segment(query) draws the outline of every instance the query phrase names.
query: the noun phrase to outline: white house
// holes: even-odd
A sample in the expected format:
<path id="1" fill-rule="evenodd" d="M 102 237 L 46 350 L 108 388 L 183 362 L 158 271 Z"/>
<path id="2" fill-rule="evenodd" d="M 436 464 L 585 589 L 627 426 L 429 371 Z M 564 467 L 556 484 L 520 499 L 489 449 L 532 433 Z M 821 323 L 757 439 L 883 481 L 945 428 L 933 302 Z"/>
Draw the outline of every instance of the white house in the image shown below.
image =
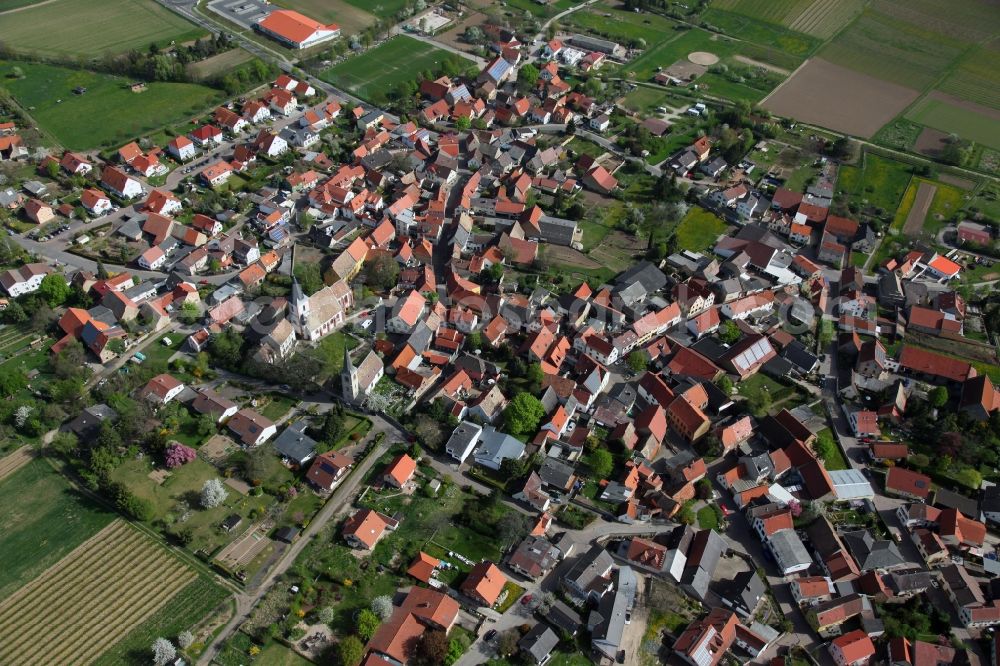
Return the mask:
<path id="1" fill-rule="evenodd" d="M 181 162 L 194 158 L 197 152 L 194 142 L 186 136 L 181 135 L 176 137 L 168 143 L 167 150 L 174 158 Z"/>
<path id="2" fill-rule="evenodd" d="M 138 265 L 147 270 L 157 270 L 166 262 L 166 256 L 162 250 L 157 246 L 153 246 L 141 254 L 137 261 Z"/>
<path id="3" fill-rule="evenodd" d="M 610 119 L 605 113 L 590 119 L 589 124 L 592 129 L 602 133 L 608 130 L 610 126 Z"/>
<path id="4" fill-rule="evenodd" d="M 15 269 L 7 270 L 0 274 L 0 284 L 8 294 L 12 298 L 38 290 L 43 278 L 53 271 L 47 265 L 40 263 L 30 263 Z"/>
<path id="5" fill-rule="evenodd" d="M 462 421 L 455 429 L 446 444 L 445 449 L 450 456 L 461 463 L 465 461 L 475 448 L 478 443 L 483 430 L 481 426 L 468 421 Z"/>
<path id="6" fill-rule="evenodd" d="M 112 203 L 109 197 L 99 190 L 93 189 L 86 189 L 81 196 L 81 205 L 93 216 L 98 217 L 107 213 L 112 209 Z"/>
<path id="7" fill-rule="evenodd" d="M 132 199 L 141 195 L 143 192 L 142 184 L 136 179 L 129 176 L 115 166 L 106 166 L 102 172 L 102 185 L 110 192 L 124 199 Z"/>
<path id="8" fill-rule="evenodd" d="M 161 374 L 151 379 L 144 388 L 142 394 L 147 400 L 164 404 L 168 403 L 180 394 L 185 388 L 184 384 L 169 374 Z"/>

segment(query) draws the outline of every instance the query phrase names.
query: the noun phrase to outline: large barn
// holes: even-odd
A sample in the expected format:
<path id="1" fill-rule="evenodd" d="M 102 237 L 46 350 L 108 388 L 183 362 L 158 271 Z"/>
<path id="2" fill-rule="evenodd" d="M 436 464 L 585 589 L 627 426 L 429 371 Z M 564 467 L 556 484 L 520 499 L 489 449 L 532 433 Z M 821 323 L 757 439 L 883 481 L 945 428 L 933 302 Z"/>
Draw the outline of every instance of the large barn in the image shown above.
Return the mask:
<path id="1" fill-rule="evenodd" d="M 275 10 L 256 24 L 256 28 L 261 32 L 293 48 L 300 49 L 308 48 L 340 36 L 340 26 L 336 24 L 324 25 L 298 12 L 290 10 Z"/>

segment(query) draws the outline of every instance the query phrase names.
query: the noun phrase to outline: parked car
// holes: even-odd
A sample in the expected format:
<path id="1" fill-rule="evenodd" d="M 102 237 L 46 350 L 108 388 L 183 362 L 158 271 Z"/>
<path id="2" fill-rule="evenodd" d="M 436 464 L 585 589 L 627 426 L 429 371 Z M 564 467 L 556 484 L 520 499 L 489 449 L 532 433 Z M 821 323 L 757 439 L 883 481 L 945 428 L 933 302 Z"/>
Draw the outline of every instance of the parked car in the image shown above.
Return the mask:
<path id="1" fill-rule="evenodd" d="M 496 636 L 497 634 L 497 630 L 493 629 L 490 630 L 485 633 L 484 638 L 485 641 L 489 641 L 493 640 Z"/>

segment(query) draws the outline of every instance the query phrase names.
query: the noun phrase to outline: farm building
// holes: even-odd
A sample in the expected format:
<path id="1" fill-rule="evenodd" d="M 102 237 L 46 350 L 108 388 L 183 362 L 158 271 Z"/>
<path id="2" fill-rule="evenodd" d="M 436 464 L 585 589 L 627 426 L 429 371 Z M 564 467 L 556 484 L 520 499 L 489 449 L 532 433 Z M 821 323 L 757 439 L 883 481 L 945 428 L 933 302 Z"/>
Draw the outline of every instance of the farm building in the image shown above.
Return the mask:
<path id="1" fill-rule="evenodd" d="M 336 24 L 324 25 L 298 12 L 287 10 L 275 10 L 255 25 L 257 30 L 295 49 L 301 49 L 308 48 L 340 36 L 340 26 Z"/>

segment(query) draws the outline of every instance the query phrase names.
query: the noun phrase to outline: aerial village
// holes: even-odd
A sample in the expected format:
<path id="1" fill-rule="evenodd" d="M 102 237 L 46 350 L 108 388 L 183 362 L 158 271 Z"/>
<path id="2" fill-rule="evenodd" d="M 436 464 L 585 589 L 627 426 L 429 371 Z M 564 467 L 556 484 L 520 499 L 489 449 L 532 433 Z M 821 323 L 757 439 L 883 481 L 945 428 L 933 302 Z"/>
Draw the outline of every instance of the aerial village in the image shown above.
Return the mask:
<path id="1" fill-rule="evenodd" d="M 709 128 L 654 167 L 605 139 L 624 112 L 612 101 L 598 101 L 569 81 L 615 55 L 597 40 L 525 42 L 501 28 L 488 35 L 492 55 L 474 75 L 441 75 L 419 81 L 419 107 L 406 118 L 316 86 L 306 77 L 282 72 L 259 94 L 222 104 L 190 131 L 156 146 L 131 142 L 104 156 L 70 151 L 36 160 L 24 149 L 3 158 L 31 162 L 33 176 L 0 188 L 0 206 L 31 222 L 31 231 L 4 239 L 3 330 L 35 325 L 22 353 L 39 354 L 28 373 L 3 367 L 4 396 L 16 402 L 17 437 L 47 436 L 49 455 L 62 458 L 76 481 L 220 580 L 237 591 L 243 617 L 185 627 L 215 663 L 232 663 L 276 639 L 315 664 L 596 664 L 996 664 L 1000 618 L 1000 487 L 994 484 L 1000 421 L 986 300 L 961 280 L 982 259 L 959 248 L 995 246 L 991 227 L 966 219 L 955 224 L 953 249 L 919 241 L 883 252 L 884 229 L 854 215 L 838 197 L 834 140 L 816 158 L 816 176 L 796 190 L 753 161 L 769 143 L 756 129 L 771 122 L 755 109 L 742 117 L 746 149 L 733 148 L 730 125 Z M 641 238 L 624 271 L 579 268 L 592 222 L 581 213 L 629 201 L 636 177 L 647 179 L 666 208 L 653 208 L 639 229 L 667 227 L 694 210 L 719 228 L 699 249 Z M 275 13 L 260 30 L 290 44 L 324 40 L 331 28 Z M 351 139 L 333 158 L 327 154 L 331 134 Z M 539 76 L 526 84 L 518 72 L 531 62 Z M 688 115 L 724 113 L 699 102 Z M 14 122 L 1 126 L 5 138 L 19 136 Z"/>

